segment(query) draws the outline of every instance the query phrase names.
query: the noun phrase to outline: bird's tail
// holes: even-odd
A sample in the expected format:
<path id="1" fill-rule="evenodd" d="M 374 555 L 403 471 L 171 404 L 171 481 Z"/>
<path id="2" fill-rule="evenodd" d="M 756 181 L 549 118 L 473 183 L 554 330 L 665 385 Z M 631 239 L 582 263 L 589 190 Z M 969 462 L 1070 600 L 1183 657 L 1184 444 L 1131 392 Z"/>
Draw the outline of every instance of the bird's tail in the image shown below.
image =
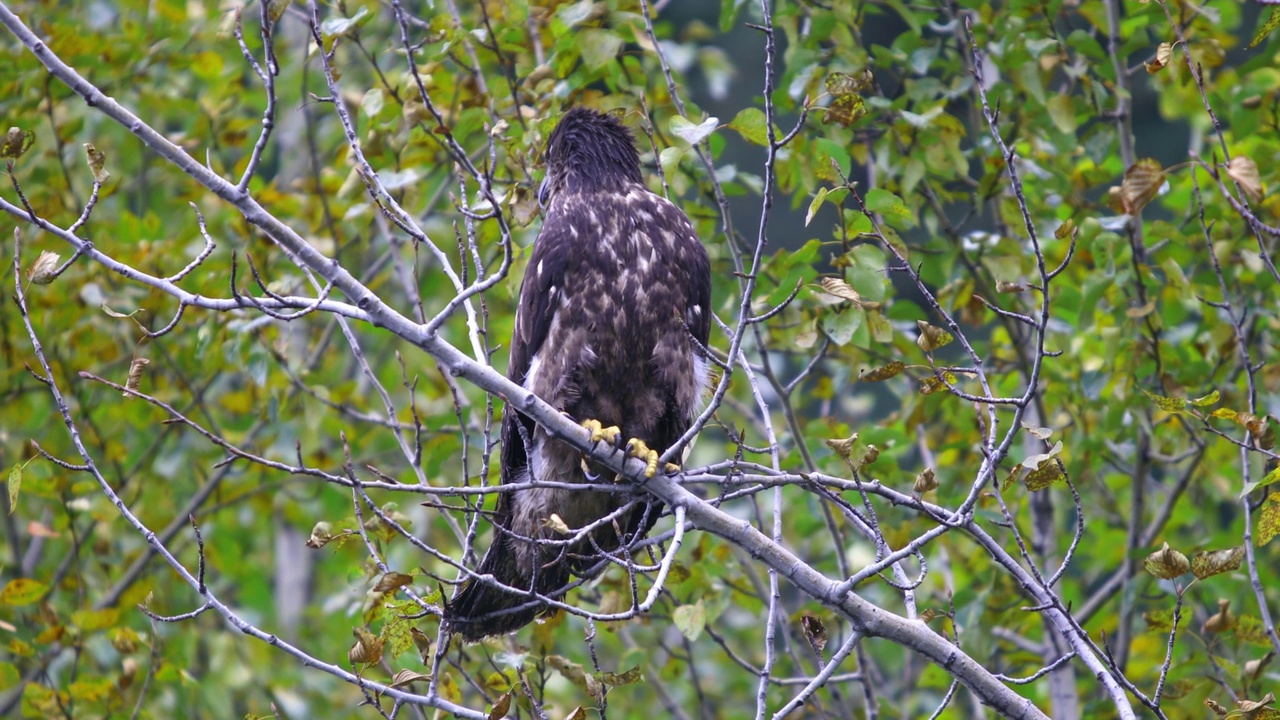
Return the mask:
<path id="1" fill-rule="evenodd" d="M 447 623 L 468 642 L 516 631 L 547 611 L 547 607 L 529 596 L 495 587 L 473 578 L 462 589 L 447 605 L 445 615 Z M 555 597 L 570 579 L 568 566 L 564 561 L 548 563 L 537 568 L 536 578 L 531 568 L 522 567 L 513 544 L 521 541 L 500 533 L 483 558 L 477 573 L 481 575 L 492 575 L 495 580 L 509 587 L 522 590 L 532 589 L 540 595 Z M 534 549 L 532 555 L 537 558 L 541 553 Z"/>

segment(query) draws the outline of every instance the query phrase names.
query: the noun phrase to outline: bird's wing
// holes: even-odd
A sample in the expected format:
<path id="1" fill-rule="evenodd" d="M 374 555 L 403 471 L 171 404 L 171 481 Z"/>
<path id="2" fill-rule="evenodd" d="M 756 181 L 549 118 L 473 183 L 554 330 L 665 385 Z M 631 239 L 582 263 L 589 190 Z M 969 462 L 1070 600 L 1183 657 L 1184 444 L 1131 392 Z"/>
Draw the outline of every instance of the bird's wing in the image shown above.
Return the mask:
<path id="1" fill-rule="evenodd" d="M 511 344 L 508 377 L 514 383 L 524 386 L 552 325 L 563 287 L 563 280 L 573 244 L 568 220 L 564 213 L 552 211 L 547 216 L 533 247 L 521 287 Z M 517 482 L 523 479 L 528 464 L 525 440 L 533 438 L 534 422 L 509 406 L 504 413 L 502 437 L 503 445 L 501 459 L 502 483 Z M 505 516 L 505 494 L 499 497 L 498 515 Z"/>
<path id="2" fill-rule="evenodd" d="M 674 204 L 662 197 L 654 194 L 652 200 L 662 227 L 674 229 L 676 237 L 677 261 L 683 265 L 687 276 L 686 293 L 686 322 L 692 335 L 702 347 L 706 349 L 709 339 L 712 314 L 711 301 L 711 284 L 710 263 L 706 250 L 699 240 L 687 215 Z"/>

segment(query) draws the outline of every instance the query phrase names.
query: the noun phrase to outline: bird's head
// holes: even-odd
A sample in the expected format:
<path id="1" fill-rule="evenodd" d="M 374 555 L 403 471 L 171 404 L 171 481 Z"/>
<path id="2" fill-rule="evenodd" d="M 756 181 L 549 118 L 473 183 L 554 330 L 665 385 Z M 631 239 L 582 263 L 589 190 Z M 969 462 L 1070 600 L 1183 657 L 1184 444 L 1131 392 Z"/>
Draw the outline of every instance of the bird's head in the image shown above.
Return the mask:
<path id="1" fill-rule="evenodd" d="M 539 193 L 539 200 L 545 204 L 555 195 L 563 192 L 576 193 L 620 190 L 629 184 L 642 182 L 639 157 L 630 131 L 613 116 L 582 107 L 574 107 L 567 112 L 550 135 L 545 150 L 547 173 Z"/>

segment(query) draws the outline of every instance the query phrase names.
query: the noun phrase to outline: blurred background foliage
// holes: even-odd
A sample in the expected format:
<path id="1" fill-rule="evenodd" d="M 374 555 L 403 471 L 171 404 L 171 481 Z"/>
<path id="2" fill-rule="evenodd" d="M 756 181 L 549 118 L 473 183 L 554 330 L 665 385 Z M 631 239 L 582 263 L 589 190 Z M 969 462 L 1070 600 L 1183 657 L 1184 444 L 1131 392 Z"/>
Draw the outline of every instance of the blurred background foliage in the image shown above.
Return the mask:
<path id="1" fill-rule="evenodd" d="M 1264 19 L 1251 4 L 1073 0 L 918 3 L 782 1 L 773 9 L 779 47 L 772 98 L 784 134 L 811 102 L 802 130 L 779 154 L 755 311 L 796 298 L 747 340 L 749 357 L 762 366 L 785 469 L 851 477 L 848 461 L 824 441 L 858 437 L 852 461 L 880 451 L 860 474 L 905 492 L 929 468 L 939 484 L 925 499 L 952 508 L 967 495 L 983 456 L 975 407 L 938 386 L 929 367 L 968 363 L 956 342 L 927 355 L 917 343 L 917 321 L 943 324 L 875 232 L 860 197 L 984 360 L 995 396 L 1021 395 L 1036 357 L 1044 359 L 1037 396 L 1002 474 L 1061 440 L 1061 467 L 1079 494 L 1085 531 L 1057 590 L 1095 641 L 1106 635 L 1119 667 L 1150 695 L 1164 664 L 1177 587 L 1186 591 L 1164 704 L 1171 717 L 1204 713 L 1203 700 L 1259 699 L 1278 677 L 1261 659 L 1277 648 L 1263 621 L 1280 606 L 1280 543 L 1256 546 L 1257 592 L 1245 567 L 1191 584 L 1144 575 L 1141 560 L 1165 542 L 1186 555 L 1274 535 L 1280 509 L 1271 485 L 1241 493 L 1273 469 L 1269 452 L 1241 452 L 1280 410 L 1273 236 L 1256 238 L 1209 171 L 1229 152 L 1254 161 L 1261 190 L 1279 180 L 1277 40 L 1244 49 Z M 388 424 L 421 422 L 421 472 L 435 487 L 497 482 L 486 434 L 502 404 L 444 374 L 429 357 L 376 327 L 352 325 L 365 359 L 398 408 L 393 421 L 332 319 L 317 313 L 287 324 L 253 312 L 188 311 L 173 333 L 147 341 L 177 311 L 175 300 L 82 259 L 52 284 L 28 286 L 30 315 L 88 446 L 123 500 L 192 567 L 197 557 L 187 515 L 202 528 L 209 585 L 249 621 L 343 667 L 357 626 L 384 638 L 386 652 L 364 675 L 387 682 L 399 670 L 428 671 L 406 628 L 436 636 L 436 619 L 404 620 L 405 596 L 373 591 L 380 574 L 359 539 L 349 490 L 237 460 L 157 407 L 78 376 L 82 370 L 122 383 L 133 358 L 150 359 L 140 388 L 236 446 L 262 456 L 341 473 L 344 436 L 358 473 L 418 481 Z M 484 295 L 485 341 L 503 370 L 522 263 L 536 234 L 540 147 L 566 106 L 618 109 L 636 133 L 652 190 L 669 193 L 690 215 L 716 266 L 715 312 L 732 323 L 742 296 L 735 259 L 755 247 L 766 180 L 762 12 L 743 0 L 661 6 L 652 25 L 683 102 L 681 114 L 637 1 L 411 4 L 413 56 L 446 123 L 438 125 L 418 100 L 395 17 L 381 2 L 326 3 L 319 17 L 363 151 L 385 185 L 461 269 L 474 261 L 454 238 L 468 230 L 456 203 L 478 189 L 462 182 L 441 141 L 447 134 L 495 174 L 516 247 L 511 277 Z M 360 690 L 236 632 L 211 612 L 180 624 L 153 624 L 135 605 L 170 615 L 194 609 L 194 593 L 152 555 L 90 478 L 40 459 L 31 442 L 72 463 L 78 461 L 51 394 L 27 372 L 33 350 L 10 290 L 0 312 L 0 464 L 10 479 L 0 544 L 0 702 L 28 717 L 344 717 L 364 712 Z M 631 622 L 596 625 L 563 614 L 509 638 L 450 651 L 437 685 L 443 697 L 482 710 L 515 688 L 511 713 L 531 717 L 530 692 L 555 719 L 587 706 L 589 716 L 743 717 L 754 708 L 768 596 L 766 570 L 740 548 L 696 532 L 686 541 L 667 591 L 652 613 Z M 92 188 L 82 143 L 103 151 L 110 176 L 82 236 L 115 259 L 161 277 L 178 272 L 203 249 L 194 203 L 218 249 L 180 284 L 204 296 L 227 297 L 234 256 L 242 292 L 253 292 L 247 258 L 274 292 L 313 293 L 291 261 L 234 211 L 54 80 L 12 36 L 5 36 L 0 86 L 2 124 L 34 135 L 11 173 L 38 214 L 66 227 L 80 214 Z M 11 3 L 64 62 L 221 175 L 239 178 L 260 130 L 267 94 L 238 49 L 233 2 Z M 263 205 L 404 313 L 435 315 L 455 293 L 432 258 L 409 243 L 368 198 L 331 104 L 302 5 L 277 2 L 277 128 L 249 190 Z M 967 537 L 951 532 L 925 546 L 930 569 L 915 594 L 938 629 L 994 671 L 1026 676 L 1061 654 L 1013 580 Z M 946 695 L 951 676 L 894 644 L 868 640 L 841 672 L 861 671 L 866 683 L 839 677 L 804 710 L 808 715 L 926 717 Z M 828 495 L 786 488 L 783 542 L 819 570 L 838 578 L 876 559 Z M 1001 490 L 1041 569 L 1056 570 L 1080 520 L 1063 475 L 1039 492 L 1013 482 Z M 822 618 L 834 648 L 848 627 L 784 583 L 771 712 L 790 699 L 819 667 L 800 617 Z M 748 447 L 768 444 L 747 382 L 739 376 L 688 465 L 769 460 Z M 455 557 L 462 551 L 445 515 L 468 521 L 458 500 L 381 491 L 373 496 L 431 547 Z M 370 525 L 388 564 L 436 602 L 452 569 Z M 1116 711 L 1086 671 L 1073 674 L 1074 701 L 1051 701 L 1047 681 L 1017 687 L 1046 711 L 1110 718 Z M 1050 322 L 1042 348 L 1026 325 L 987 308 L 1038 314 L 1038 265 L 1023 222 L 1026 208 L 1050 269 L 1072 258 L 1050 287 Z M 1136 223 L 1109 199 L 1130 166 L 1146 156 L 1160 172 Z M 24 271 L 44 249 L 69 256 L 68 247 L 9 216 L 4 229 L 4 282 L 13 283 L 11 229 L 19 228 Z M 982 113 L 969 32 L 982 53 L 981 80 L 1025 183 L 1020 199 Z M 897 549 L 935 525 L 933 519 L 874 500 L 886 541 Z M 614 571 L 569 597 L 587 609 L 617 609 L 631 593 L 626 574 Z M 992 487 L 976 508 L 986 529 L 1017 554 Z M 768 529 L 772 495 L 729 498 L 723 507 Z M 872 578 L 858 592 L 892 612 L 903 612 L 901 592 Z M 474 226 L 486 269 L 501 263 L 498 225 Z M 1275 225 L 1280 201 L 1269 193 L 1247 198 L 1260 221 Z M 245 10 L 245 43 L 262 60 L 257 6 Z M 708 117 L 711 174 L 688 141 Z M 1234 323 L 1221 303 L 1230 303 L 1257 375 L 1244 371 Z M 460 315 L 443 332 L 456 347 L 471 347 Z M 962 690 L 945 716 L 982 714 Z M 858 300 L 824 291 L 821 277 L 842 279 Z M 319 522 L 334 541 L 304 547 Z M 1206 628 L 1224 600 L 1233 616 Z M 1211 396 L 1201 408 L 1165 400 Z M 810 367 L 792 393 L 777 392 Z"/>

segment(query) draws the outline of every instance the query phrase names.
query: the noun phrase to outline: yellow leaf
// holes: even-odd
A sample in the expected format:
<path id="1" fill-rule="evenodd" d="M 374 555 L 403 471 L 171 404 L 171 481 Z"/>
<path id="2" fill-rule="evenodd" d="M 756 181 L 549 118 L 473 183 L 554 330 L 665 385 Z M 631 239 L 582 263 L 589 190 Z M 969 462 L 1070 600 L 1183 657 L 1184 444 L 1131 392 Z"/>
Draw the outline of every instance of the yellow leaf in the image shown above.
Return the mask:
<path id="1" fill-rule="evenodd" d="M 1270 493 L 1260 510 L 1255 538 L 1255 546 L 1260 547 L 1264 546 L 1280 533 L 1280 494 Z"/>
<path id="2" fill-rule="evenodd" d="M 930 324 L 925 321 L 917 320 L 917 326 L 921 333 L 918 337 L 916 343 L 924 352 L 928 353 L 945 346 L 954 340 L 953 336 L 946 331 Z"/>
<path id="3" fill-rule="evenodd" d="M 1159 409 L 1169 413 L 1180 414 L 1186 412 L 1187 402 L 1185 398 L 1176 398 L 1157 395 L 1143 390 L 1143 393 L 1151 399 Z"/>
<path id="4" fill-rule="evenodd" d="M 1145 317 L 1153 312 L 1156 307 L 1156 299 L 1152 298 L 1149 302 L 1142 306 L 1127 309 L 1125 313 L 1127 318 L 1137 319 Z"/>
<path id="5" fill-rule="evenodd" d="M 860 373 L 859 380 L 863 382 L 879 382 L 890 379 L 900 374 L 905 368 L 905 364 L 901 361 L 893 361 L 885 365 Z"/>
<path id="6" fill-rule="evenodd" d="M 945 371 L 942 375 L 946 380 L 946 384 L 936 376 L 930 376 L 922 379 L 920 391 L 922 395 L 927 395 L 932 394 L 941 390 L 947 390 L 947 382 L 954 386 L 957 381 L 957 377 L 952 373 Z"/>
<path id="7" fill-rule="evenodd" d="M 1196 407 L 1206 407 L 1217 403 L 1220 398 L 1220 394 L 1216 389 L 1210 393 L 1202 397 L 1190 401 L 1190 404 Z"/>
<path id="8" fill-rule="evenodd" d="M 29 604 L 41 598 L 47 590 L 47 586 L 39 581 L 29 578 L 19 578 L 9 582 L 0 593 L 0 605 L 20 606 Z"/>

